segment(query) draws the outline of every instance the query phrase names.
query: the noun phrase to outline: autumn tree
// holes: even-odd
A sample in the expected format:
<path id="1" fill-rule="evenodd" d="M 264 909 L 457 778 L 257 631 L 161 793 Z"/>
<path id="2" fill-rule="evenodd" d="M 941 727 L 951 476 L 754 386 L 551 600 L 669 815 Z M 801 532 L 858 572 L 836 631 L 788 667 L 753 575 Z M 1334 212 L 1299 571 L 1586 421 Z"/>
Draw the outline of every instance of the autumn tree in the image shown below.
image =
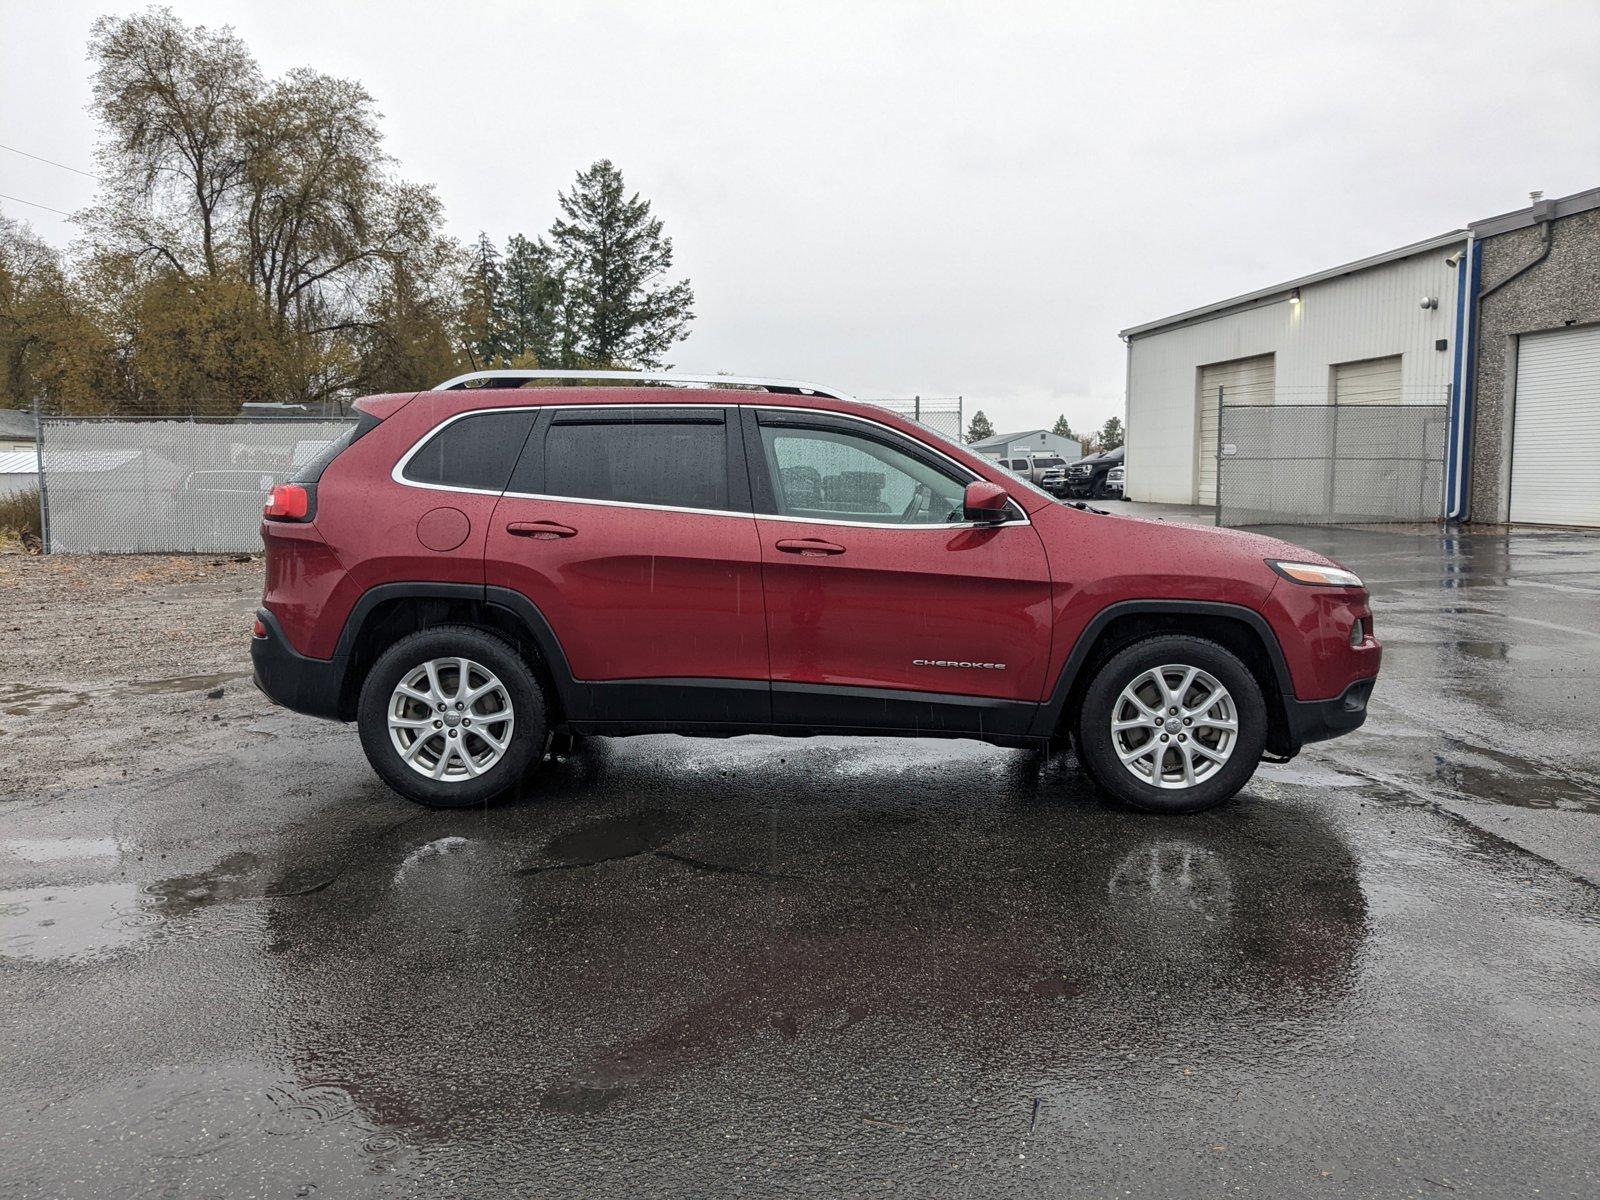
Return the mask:
<path id="1" fill-rule="evenodd" d="M 184 389 L 202 386 L 223 405 L 248 400 L 314 401 L 369 385 L 375 370 L 362 351 L 387 339 L 372 336 L 384 302 L 406 290 L 395 280 L 440 257 L 442 214 L 432 191 L 396 178 L 385 154 L 373 100 L 360 84 L 301 68 L 268 81 L 232 30 L 187 26 L 165 8 L 125 17 L 103 17 L 93 26 L 94 112 L 101 124 L 101 198 L 85 216 L 91 275 L 118 285 L 107 293 L 140 406 L 174 409 L 200 398 Z"/>
<path id="2" fill-rule="evenodd" d="M 659 368 L 670 347 L 686 337 L 693 318 L 693 292 L 688 280 L 668 281 L 673 262 L 673 242 L 663 234 L 663 221 L 651 215 L 651 204 L 636 193 L 628 195 L 620 170 L 603 158 L 579 174 L 571 189 L 557 198 L 564 216 L 550 228 L 550 245 L 562 284 L 558 345 L 562 367 L 623 365 Z"/>
<path id="3" fill-rule="evenodd" d="M 90 308 L 69 277 L 59 253 L 32 233 L 28 226 L 0 215 L 0 407 L 25 408 L 40 400 L 49 411 L 96 413 L 113 408 L 124 390 L 116 349 L 94 318 Z"/>

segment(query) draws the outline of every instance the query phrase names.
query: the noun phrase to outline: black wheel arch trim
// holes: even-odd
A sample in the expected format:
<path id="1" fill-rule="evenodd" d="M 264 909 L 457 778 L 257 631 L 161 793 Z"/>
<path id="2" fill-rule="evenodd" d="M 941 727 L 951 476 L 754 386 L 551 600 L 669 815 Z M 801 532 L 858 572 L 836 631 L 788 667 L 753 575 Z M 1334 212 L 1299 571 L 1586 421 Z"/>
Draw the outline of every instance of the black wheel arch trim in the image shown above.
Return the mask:
<path id="1" fill-rule="evenodd" d="M 331 661 L 337 663 L 340 677 L 346 676 L 359 638 L 367 620 L 380 605 L 397 601 L 428 599 L 459 600 L 484 604 L 505 610 L 527 634 L 542 658 L 563 713 L 572 717 L 588 716 L 586 691 L 575 683 L 563 649 L 547 619 L 528 598 L 510 589 L 474 584 L 427 581 L 402 581 L 376 585 L 361 594 L 347 616 Z"/>
<path id="2" fill-rule="evenodd" d="M 1286 707 L 1296 701 L 1292 681 L 1281 646 L 1271 626 L 1260 613 L 1245 606 L 1222 602 L 1154 599 L 1115 602 L 1098 611 L 1079 635 L 1048 699 L 1039 707 L 1031 732 L 1036 736 L 1049 736 L 1056 730 L 1085 661 L 1102 633 L 1111 622 L 1122 617 L 1134 615 L 1209 616 L 1237 620 L 1248 626 L 1260 639 L 1273 669 L 1279 693 Z"/>

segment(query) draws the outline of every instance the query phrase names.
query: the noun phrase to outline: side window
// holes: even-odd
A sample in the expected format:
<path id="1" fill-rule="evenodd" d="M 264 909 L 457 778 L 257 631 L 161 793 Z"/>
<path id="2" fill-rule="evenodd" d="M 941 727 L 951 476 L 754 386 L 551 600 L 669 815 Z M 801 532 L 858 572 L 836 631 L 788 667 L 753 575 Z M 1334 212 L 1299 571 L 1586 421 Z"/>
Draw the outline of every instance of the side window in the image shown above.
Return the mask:
<path id="1" fill-rule="evenodd" d="M 543 494 L 553 496 L 702 509 L 729 509 L 726 427 L 720 413 L 670 418 L 654 412 L 635 421 L 614 416 L 558 415 L 549 428 L 545 442 Z"/>
<path id="2" fill-rule="evenodd" d="M 451 421 L 438 431 L 410 457 L 402 473 L 404 479 L 411 482 L 498 492 L 503 491 L 535 417 L 531 410 L 515 411 L 489 411 L 470 414 Z"/>
<path id="3" fill-rule="evenodd" d="M 777 511 L 782 515 L 891 524 L 936 524 L 962 520 L 965 483 L 923 461 L 875 439 L 833 430 L 763 425 L 761 433 Z"/>

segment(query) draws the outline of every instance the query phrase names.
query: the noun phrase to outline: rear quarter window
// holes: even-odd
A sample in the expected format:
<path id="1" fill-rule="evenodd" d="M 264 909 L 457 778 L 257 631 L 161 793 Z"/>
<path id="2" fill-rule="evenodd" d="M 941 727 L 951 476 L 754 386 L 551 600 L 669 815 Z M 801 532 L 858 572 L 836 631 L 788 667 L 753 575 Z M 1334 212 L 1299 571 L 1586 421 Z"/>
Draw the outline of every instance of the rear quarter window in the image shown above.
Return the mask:
<path id="1" fill-rule="evenodd" d="M 426 440 L 407 460 L 400 476 L 408 482 L 435 486 L 501 492 L 506 487 L 536 414 L 530 410 L 469 413 L 447 423 Z"/>

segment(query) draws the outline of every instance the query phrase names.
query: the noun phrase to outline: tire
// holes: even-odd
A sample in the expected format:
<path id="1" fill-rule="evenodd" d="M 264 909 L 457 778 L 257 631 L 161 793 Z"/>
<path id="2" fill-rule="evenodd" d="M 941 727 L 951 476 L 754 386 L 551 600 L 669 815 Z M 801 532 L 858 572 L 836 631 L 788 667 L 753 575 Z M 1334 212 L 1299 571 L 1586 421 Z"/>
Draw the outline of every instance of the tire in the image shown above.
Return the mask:
<path id="1" fill-rule="evenodd" d="M 1161 635 L 1142 640 L 1119 651 L 1096 671 L 1085 692 L 1077 720 L 1076 742 L 1081 763 L 1095 783 L 1125 804 L 1156 813 L 1191 813 L 1208 809 L 1233 797 L 1252 776 L 1266 744 L 1267 714 L 1261 687 L 1249 668 L 1227 649 L 1212 641 L 1188 635 Z M 1127 728 L 1113 731 L 1113 719 L 1127 723 Z M 1154 717 L 1163 719 L 1158 731 Z"/>
<path id="2" fill-rule="evenodd" d="M 498 635 L 467 624 L 428 628 L 400 639 L 377 660 L 363 683 L 358 705 L 358 724 L 362 746 L 373 769 L 400 795 L 431 808 L 457 808 L 487 803 L 513 790 L 543 750 L 547 732 L 547 709 L 540 683 L 515 647 Z M 459 661 L 467 663 L 467 691 L 461 691 Z M 415 767 L 402 752 L 403 744 L 411 752 Z M 437 708 L 441 696 L 447 708 Z"/>

